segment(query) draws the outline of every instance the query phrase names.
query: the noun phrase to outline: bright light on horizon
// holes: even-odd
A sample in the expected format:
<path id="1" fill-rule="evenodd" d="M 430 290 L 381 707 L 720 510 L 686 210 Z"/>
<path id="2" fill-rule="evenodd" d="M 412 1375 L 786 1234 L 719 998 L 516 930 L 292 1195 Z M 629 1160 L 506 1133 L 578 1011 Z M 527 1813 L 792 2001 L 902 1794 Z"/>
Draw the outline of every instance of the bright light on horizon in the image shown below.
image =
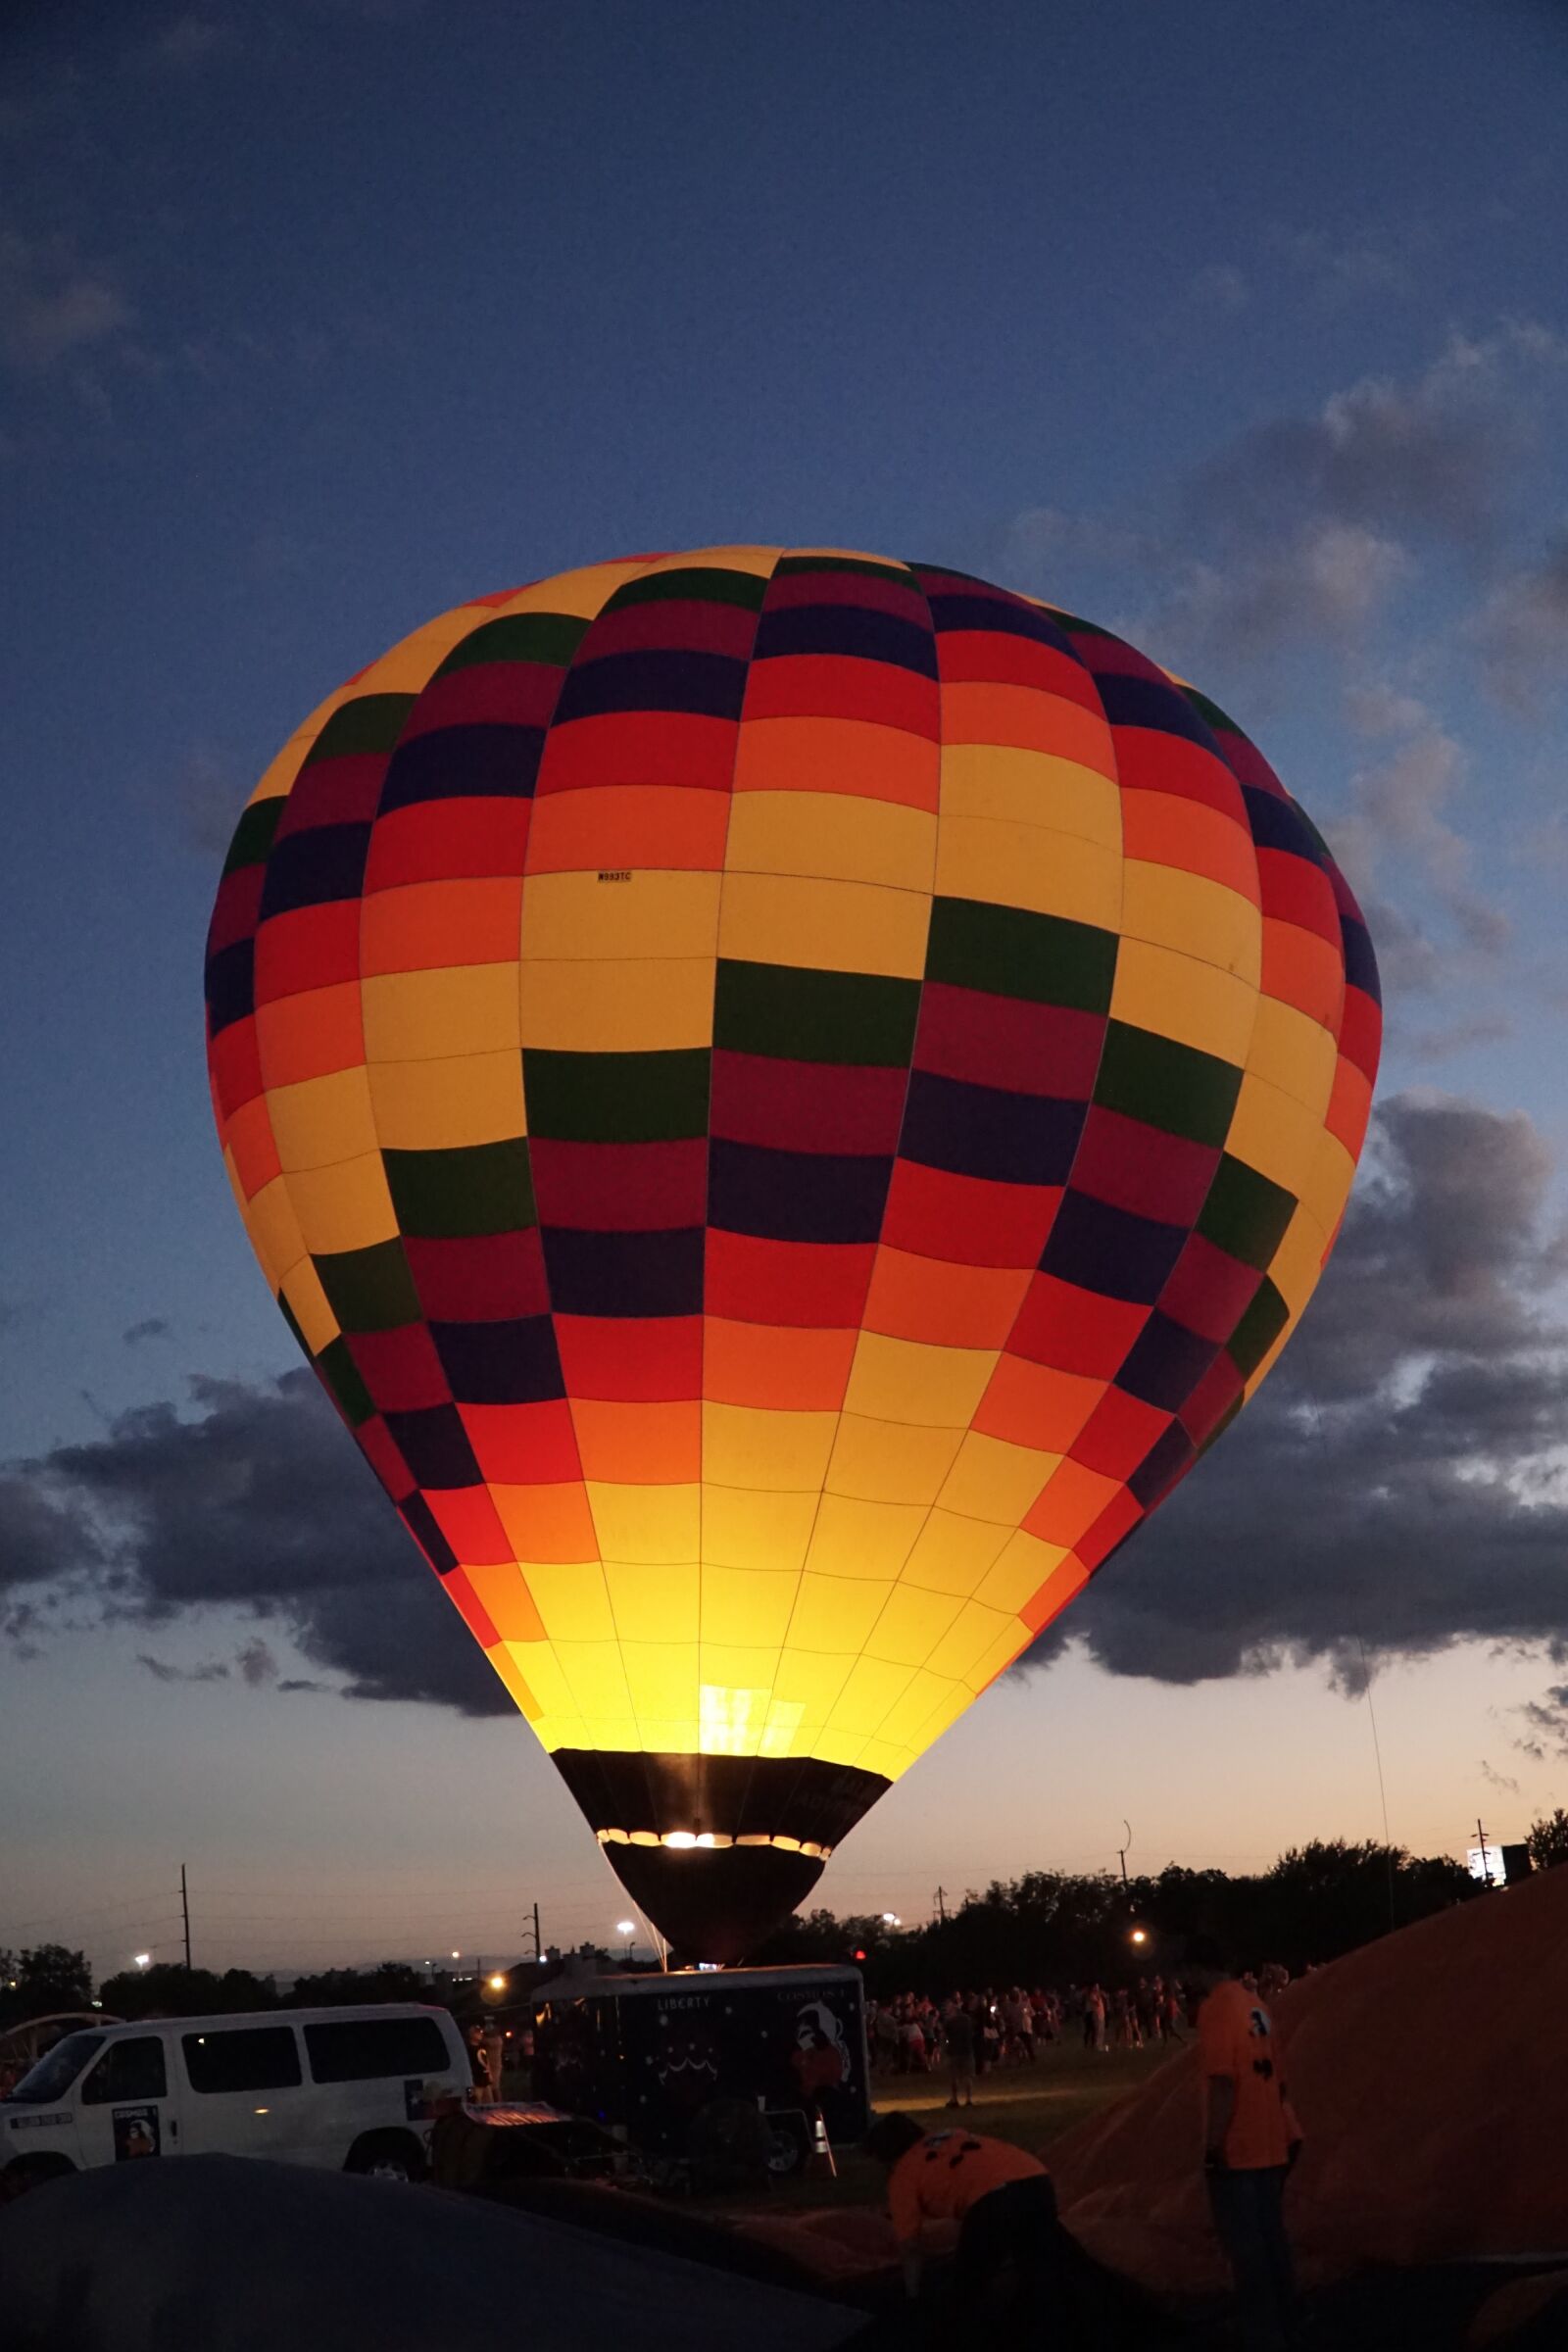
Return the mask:
<path id="1" fill-rule="evenodd" d="M 152 1955 L 148 1952 L 139 1952 L 133 1956 L 134 1965 L 140 1969 L 144 1969 L 150 1965 Z"/>

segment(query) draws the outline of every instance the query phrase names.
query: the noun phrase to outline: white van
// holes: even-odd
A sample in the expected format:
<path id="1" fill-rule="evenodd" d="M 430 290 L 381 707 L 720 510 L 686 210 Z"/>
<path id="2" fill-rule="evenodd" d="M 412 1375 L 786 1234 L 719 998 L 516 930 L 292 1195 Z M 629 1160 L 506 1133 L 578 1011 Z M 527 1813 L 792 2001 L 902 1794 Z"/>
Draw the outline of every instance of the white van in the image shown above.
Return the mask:
<path id="1" fill-rule="evenodd" d="M 231 2153 L 412 2180 L 425 2171 L 431 2100 L 438 2091 L 467 2097 L 472 2078 L 463 2035 L 447 2011 L 431 2006 L 386 2004 L 140 2022 L 73 2032 L 37 2060 L 0 2104 L 0 2194 L 57 2175 L 150 2155 Z"/>

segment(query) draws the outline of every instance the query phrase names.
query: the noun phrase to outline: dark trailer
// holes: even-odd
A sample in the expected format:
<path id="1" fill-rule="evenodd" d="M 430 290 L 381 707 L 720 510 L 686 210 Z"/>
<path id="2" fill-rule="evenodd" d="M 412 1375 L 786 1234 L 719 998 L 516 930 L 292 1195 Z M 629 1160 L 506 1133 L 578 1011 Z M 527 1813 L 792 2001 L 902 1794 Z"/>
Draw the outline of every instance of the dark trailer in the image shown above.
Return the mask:
<path id="1" fill-rule="evenodd" d="M 806 2157 L 819 2115 L 831 2143 L 847 2143 L 862 2137 L 871 2120 L 862 1980 L 858 1969 L 804 1966 L 597 1977 L 543 1994 L 536 2012 L 534 2095 L 625 2132 L 630 2143 L 653 2154 L 680 2154 L 697 2116 L 717 2100 L 760 2106 L 775 2127 L 775 2170 L 787 2171 Z"/>

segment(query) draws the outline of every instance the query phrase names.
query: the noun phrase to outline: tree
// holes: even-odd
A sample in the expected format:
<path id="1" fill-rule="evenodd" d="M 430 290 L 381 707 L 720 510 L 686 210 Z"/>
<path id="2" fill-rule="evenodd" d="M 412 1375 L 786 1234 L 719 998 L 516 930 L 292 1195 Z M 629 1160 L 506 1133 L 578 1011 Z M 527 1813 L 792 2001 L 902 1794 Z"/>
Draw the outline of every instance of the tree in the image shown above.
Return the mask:
<path id="1" fill-rule="evenodd" d="M 222 1974 L 162 1962 L 144 1970 L 126 1970 L 103 1982 L 99 1994 L 107 2013 L 129 2020 L 244 2014 L 275 2006 L 275 1991 L 270 1980 L 236 1968 Z"/>
<path id="2" fill-rule="evenodd" d="M 1525 1839 L 1533 1866 L 1540 1871 L 1568 1863 L 1568 1812 L 1559 1806 L 1550 1815 L 1539 1818 L 1531 1825 Z"/>
<path id="3" fill-rule="evenodd" d="M 0 1955 L 3 1971 L 0 1981 L 0 2023 L 18 2023 L 56 2012 L 87 2008 L 92 1995 L 91 1976 L 84 1953 L 56 1944 L 44 1944 L 14 1954 Z"/>
<path id="4" fill-rule="evenodd" d="M 431 1981 L 423 1972 L 410 1964 L 388 1961 L 371 1970 L 332 1969 L 297 1980 L 290 1997 L 290 2005 L 302 2007 L 347 2005 L 383 2002 L 424 2002 L 434 1997 Z"/>

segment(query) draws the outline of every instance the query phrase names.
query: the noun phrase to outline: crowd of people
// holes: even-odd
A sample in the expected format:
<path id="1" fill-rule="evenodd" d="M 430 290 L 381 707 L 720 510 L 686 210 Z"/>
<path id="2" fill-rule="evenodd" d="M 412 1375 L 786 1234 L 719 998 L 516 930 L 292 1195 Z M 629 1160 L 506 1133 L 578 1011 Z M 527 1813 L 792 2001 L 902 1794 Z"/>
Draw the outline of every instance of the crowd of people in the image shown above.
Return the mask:
<path id="1" fill-rule="evenodd" d="M 867 2004 L 867 2036 L 872 2074 L 927 2075 L 947 2072 L 953 2084 L 950 2104 L 967 2103 L 975 2081 L 995 2067 L 1033 2064 L 1044 2046 L 1071 2042 L 1102 2052 L 1182 2043 L 1189 2037 L 1195 2014 L 1196 1988 L 1157 1973 L 1108 1988 L 1097 1981 L 1068 1984 L 1065 1989 L 1017 1986 L 953 1992 L 943 1999 L 911 1992 Z M 1249 1991 L 1266 2000 L 1276 1995 L 1290 1982 L 1288 1969 L 1270 1963 L 1239 1980 Z"/>

